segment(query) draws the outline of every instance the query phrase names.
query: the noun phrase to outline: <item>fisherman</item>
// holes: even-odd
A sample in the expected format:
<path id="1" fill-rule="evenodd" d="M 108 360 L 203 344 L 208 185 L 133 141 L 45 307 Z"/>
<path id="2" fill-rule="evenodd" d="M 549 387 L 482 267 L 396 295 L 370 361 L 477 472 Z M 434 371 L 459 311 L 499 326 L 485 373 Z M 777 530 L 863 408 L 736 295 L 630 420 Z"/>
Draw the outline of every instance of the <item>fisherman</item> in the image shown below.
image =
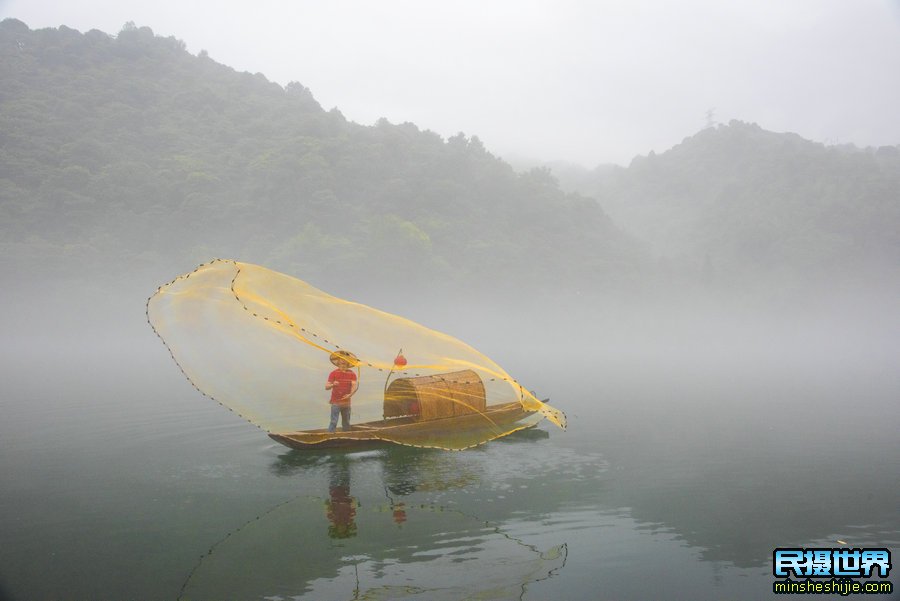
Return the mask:
<path id="1" fill-rule="evenodd" d="M 330 361 L 338 368 L 331 372 L 325 385 L 325 390 L 331 390 L 331 412 L 330 423 L 328 428 L 329 432 L 334 432 L 336 428 L 339 414 L 341 418 L 342 431 L 350 431 L 351 398 L 358 388 L 357 375 L 352 371 L 351 367 L 359 362 L 353 353 L 343 350 L 338 350 L 330 354 Z"/>

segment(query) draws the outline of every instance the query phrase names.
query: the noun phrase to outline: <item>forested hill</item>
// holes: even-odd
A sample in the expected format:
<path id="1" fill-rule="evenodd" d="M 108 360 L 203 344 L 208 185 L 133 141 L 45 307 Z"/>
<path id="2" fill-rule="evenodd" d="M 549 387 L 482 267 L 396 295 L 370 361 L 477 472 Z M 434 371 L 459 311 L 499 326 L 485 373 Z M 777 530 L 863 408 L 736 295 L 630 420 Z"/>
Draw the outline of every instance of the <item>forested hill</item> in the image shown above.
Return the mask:
<path id="1" fill-rule="evenodd" d="M 590 173 L 571 169 L 557 171 L 564 187 L 597 198 L 616 224 L 643 241 L 655 256 L 675 270 L 694 271 L 711 280 L 746 281 L 801 285 L 828 282 L 839 288 L 854 276 L 879 286 L 885 278 L 900 277 L 900 146 L 860 149 L 853 146 L 828 146 L 803 139 L 795 134 L 769 132 L 751 123 L 734 122 L 705 129 L 666 152 L 635 158 L 627 168 L 602 166 Z"/>
<path id="2" fill-rule="evenodd" d="M 216 256 L 261 263 L 336 290 L 369 286 L 431 286 L 518 290 L 607 284 L 634 271 L 640 260 L 636 245 L 616 228 L 594 200 L 563 192 L 545 169 L 518 174 L 507 164 L 488 153 L 477 138 L 460 135 L 445 140 L 412 124 L 363 126 L 348 121 L 336 110 L 324 111 L 305 87 L 295 82 L 283 88 L 258 74 L 239 73 L 201 54 L 192 56 L 178 39 L 156 37 L 149 28 L 127 25 L 116 37 L 94 30 L 83 34 L 68 28 L 32 30 L 16 19 L 0 22 L 0 226 L 2 230 L 2 268 L 5 278 L 58 277 L 100 272 L 116 277 L 137 270 L 169 277 Z"/>
<path id="3" fill-rule="evenodd" d="M 284 88 L 258 74 L 238 73 L 205 55 L 192 56 L 181 41 L 128 25 L 116 37 L 95 30 L 83 34 L 68 28 L 34 30 L 10 18 L 0 23 L 0 267 L 4 281 L 114 281 L 131 276 L 151 287 L 212 257 L 232 257 L 285 271 L 339 294 L 368 290 L 457 292 L 488 291 L 515 294 L 598 291 L 605 294 L 627 283 L 699 283 L 731 290 L 795 287 L 843 281 L 847 273 L 872 283 L 900 278 L 900 148 L 862 149 L 828 146 L 740 122 L 705 129 L 664 153 L 635 158 L 629 167 L 603 167 L 591 172 L 558 172 L 563 189 L 545 168 L 519 173 L 487 151 L 477 138 L 459 135 L 446 139 L 408 123 L 362 126 L 348 121 L 336 110 L 324 111 L 307 88 L 295 82 Z"/>

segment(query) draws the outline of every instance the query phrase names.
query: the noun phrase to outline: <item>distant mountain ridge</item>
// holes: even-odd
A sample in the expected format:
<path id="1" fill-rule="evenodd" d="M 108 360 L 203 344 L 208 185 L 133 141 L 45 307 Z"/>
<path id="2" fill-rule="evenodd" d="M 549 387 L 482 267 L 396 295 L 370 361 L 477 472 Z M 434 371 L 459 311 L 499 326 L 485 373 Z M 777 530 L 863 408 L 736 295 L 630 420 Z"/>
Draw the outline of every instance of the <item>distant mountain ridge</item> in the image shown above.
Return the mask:
<path id="1" fill-rule="evenodd" d="M 408 290 L 435 288 L 452 295 L 487 289 L 517 295 L 563 291 L 600 293 L 677 281 L 733 287 L 803 285 L 855 272 L 893 278 L 900 263 L 900 148 L 830 147 L 737 121 L 701 131 L 666 152 L 635 158 L 628 167 L 602 166 L 593 171 L 534 169 L 520 173 L 490 153 L 477 138 L 460 134 L 445 140 L 410 123 L 363 126 L 348 121 L 336 110 L 324 111 L 307 88 L 295 82 L 283 88 L 259 74 L 238 73 L 204 55 L 191 56 L 178 39 L 156 37 L 149 28 L 127 25 L 116 37 L 94 30 L 83 34 L 68 28 L 34 30 L 9 18 L 0 24 L 0 270 L 9 277 L 76 277 L 85 271 L 114 278 L 138 270 L 158 279 L 216 256 L 255 262 L 296 275 L 335 292 L 360 288 Z"/>
<path id="2" fill-rule="evenodd" d="M 794 134 L 769 132 L 752 123 L 734 122 L 702 130 L 666 152 L 636 157 L 627 168 L 603 166 L 591 174 L 561 175 L 562 187 L 596 198 L 616 223 L 646 244 L 654 256 L 667 263 L 739 277 L 773 274 L 788 278 L 822 277 L 859 270 L 892 271 L 900 264 L 900 146 L 860 149 L 850 146 L 824 146 Z"/>

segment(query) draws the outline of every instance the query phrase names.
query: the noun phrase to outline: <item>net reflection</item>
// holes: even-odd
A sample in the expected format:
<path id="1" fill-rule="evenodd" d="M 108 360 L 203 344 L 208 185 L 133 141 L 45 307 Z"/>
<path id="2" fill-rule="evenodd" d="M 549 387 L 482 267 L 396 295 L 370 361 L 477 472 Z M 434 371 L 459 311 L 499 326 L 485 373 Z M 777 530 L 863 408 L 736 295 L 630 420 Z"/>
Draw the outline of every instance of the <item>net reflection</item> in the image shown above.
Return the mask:
<path id="1" fill-rule="evenodd" d="M 459 489 L 479 480 L 476 472 L 452 461 L 446 453 L 407 449 L 348 454 L 286 453 L 271 465 L 272 472 L 294 479 L 304 490 L 316 485 L 319 494 L 304 494 L 275 507 L 231 533 L 211 549 L 185 583 L 181 599 L 230 598 L 349 599 L 525 599 L 528 584 L 553 576 L 566 562 L 567 547 L 563 544 L 544 549 L 504 532 L 502 521 L 485 519 L 464 509 L 422 502 L 421 492 Z"/>

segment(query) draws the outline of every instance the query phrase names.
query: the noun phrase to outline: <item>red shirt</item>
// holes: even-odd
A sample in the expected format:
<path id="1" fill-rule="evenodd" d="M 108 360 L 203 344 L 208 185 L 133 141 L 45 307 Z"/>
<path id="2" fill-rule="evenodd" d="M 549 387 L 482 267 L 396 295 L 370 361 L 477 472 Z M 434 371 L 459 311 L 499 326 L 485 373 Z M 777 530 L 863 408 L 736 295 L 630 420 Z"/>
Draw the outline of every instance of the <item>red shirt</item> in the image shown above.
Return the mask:
<path id="1" fill-rule="evenodd" d="M 352 384 L 357 378 L 355 373 L 351 370 L 343 371 L 337 368 L 328 375 L 328 383 L 334 382 L 334 386 L 331 390 L 331 395 L 330 404 L 342 404 L 340 405 L 350 404 L 350 399 L 340 400 L 351 393 L 352 388 Z"/>

